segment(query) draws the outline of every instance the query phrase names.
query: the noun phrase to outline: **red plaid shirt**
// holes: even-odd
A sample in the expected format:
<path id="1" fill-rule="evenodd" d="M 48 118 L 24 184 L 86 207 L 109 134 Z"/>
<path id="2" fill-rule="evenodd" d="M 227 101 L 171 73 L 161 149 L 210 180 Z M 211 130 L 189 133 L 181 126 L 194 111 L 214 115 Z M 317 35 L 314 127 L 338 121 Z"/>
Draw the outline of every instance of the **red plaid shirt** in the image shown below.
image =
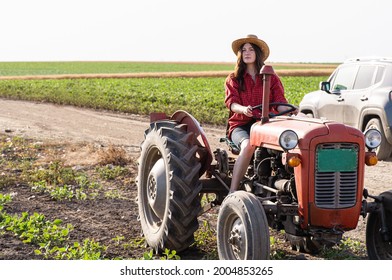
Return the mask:
<path id="1" fill-rule="evenodd" d="M 263 84 L 262 75 L 256 75 L 256 81 L 253 81 L 252 76 L 247 72 L 244 77 L 245 91 L 239 93 L 239 84 L 232 74 L 226 78 L 225 85 L 225 103 L 229 111 L 231 104 L 236 103 L 245 106 L 255 106 L 263 103 Z M 284 95 L 284 89 L 282 83 L 277 75 L 272 75 L 270 85 L 270 103 L 275 102 L 288 103 Z M 228 122 L 229 127 L 228 136 L 230 136 L 234 128 L 244 125 L 254 120 L 254 119 L 243 114 L 240 114 L 230 111 L 230 115 Z M 261 110 L 254 110 L 253 113 L 254 117 L 260 119 L 261 115 Z"/>

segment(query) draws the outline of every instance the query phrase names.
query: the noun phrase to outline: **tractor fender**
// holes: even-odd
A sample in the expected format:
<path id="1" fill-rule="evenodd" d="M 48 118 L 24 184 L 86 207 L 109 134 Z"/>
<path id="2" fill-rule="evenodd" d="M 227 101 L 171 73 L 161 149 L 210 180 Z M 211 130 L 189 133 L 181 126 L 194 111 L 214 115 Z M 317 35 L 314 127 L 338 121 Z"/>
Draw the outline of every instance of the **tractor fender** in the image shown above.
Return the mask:
<path id="1" fill-rule="evenodd" d="M 200 158 L 200 162 L 202 165 L 200 172 L 200 176 L 210 167 L 213 157 L 210 146 L 205 133 L 199 122 L 189 113 L 185 111 L 177 110 L 169 119 L 174 120 L 179 123 L 187 125 L 187 132 L 192 132 L 195 136 L 199 146 L 204 147 L 207 153 L 199 153 Z"/>

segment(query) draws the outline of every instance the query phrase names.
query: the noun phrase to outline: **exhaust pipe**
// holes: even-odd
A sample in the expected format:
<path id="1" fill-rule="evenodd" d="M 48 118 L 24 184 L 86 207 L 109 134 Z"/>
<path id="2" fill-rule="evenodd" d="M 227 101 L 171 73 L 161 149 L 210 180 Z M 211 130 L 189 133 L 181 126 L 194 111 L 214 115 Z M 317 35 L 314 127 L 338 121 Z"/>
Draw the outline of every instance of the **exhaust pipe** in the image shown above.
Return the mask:
<path id="1" fill-rule="evenodd" d="M 269 109 L 270 99 L 269 101 L 270 93 L 270 85 L 271 75 L 275 74 L 273 67 L 268 65 L 264 65 L 261 69 L 259 73 L 263 75 L 263 95 L 262 114 L 261 123 L 263 124 L 268 122 L 269 120 Z"/>

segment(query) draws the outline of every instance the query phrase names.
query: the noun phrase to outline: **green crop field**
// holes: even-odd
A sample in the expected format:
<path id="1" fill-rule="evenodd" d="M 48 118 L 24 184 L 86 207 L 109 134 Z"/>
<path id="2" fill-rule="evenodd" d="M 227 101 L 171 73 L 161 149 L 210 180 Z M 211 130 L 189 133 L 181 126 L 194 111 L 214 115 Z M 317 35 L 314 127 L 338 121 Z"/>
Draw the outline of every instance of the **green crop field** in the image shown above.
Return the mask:
<path id="1" fill-rule="evenodd" d="M 50 75 L 73 74 L 91 74 L 114 73 L 132 73 L 165 72 L 205 71 L 228 71 L 234 69 L 234 64 L 226 63 L 176 63 L 154 62 L 0 62 L 0 76 L 13 76 L 36 75 Z"/>
<path id="2" fill-rule="evenodd" d="M 170 114 L 177 110 L 186 110 L 195 116 L 200 122 L 220 125 L 224 124 L 227 118 L 227 110 L 224 104 L 224 78 L 139 78 L 137 79 L 72 79 L 50 80 L 6 80 L 0 81 L 0 96 L 5 98 L 47 102 L 99 109 L 104 109 L 142 115 L 147 115 L 151 112 L 163 112 Z M 294 105 L 298 105 L 305 93 L 317 89 L 319 83 L 324 77 L 282 77 L 287 99 Z"/>
<path id="3" fill-rule="evenodd" d="M 41 79 L 24 80 L 20 78 L 0 80 L 0 97 L 14 99 L 47 102 L 99 109 L 103 109 L 135 114 L 147 115 L 151 112 L 164 112 L 169 115 L 178 110 L 186 110 L 195 116 L 200 122 L 220 125 L 224 124 L 227 118 L 227 110 L 224 105 L 224 86 L 225 76 L 220 77 L 194 77 L 146 78 L 103 78 L 53 79 L 49 78 Z M 0 62 L 0 76 L 19 76 L 28 75 L 32 76 L 67 74 L 128 73 L 165 72 L 218 71 L 231 71 L 234 66 L 228 63 L 172 63 L 101 62 Z M 290 103 L 298 105 L 305 93 L 318 89 L 319 81 L 326 80 L 326 76 L 285 76 L 281 77 L 285 88 L 286 96 Z M 332 65 L 290 64 L 284 64 L 275 66 L 281 69 L 312 69 L 316 67 L 328 67 Z"/>
<path id="4" fill-rule="evenodd" d="M 50 75 L 73 74 L 91 74 L 114 73 L 132 73 L 165 72 L 183 72 L 206 71 L 232 71 L 234 68 L 234 60 L 233 63 L 197 63 L 153 62 L 0 62 L 0 76 L 14 76 L 37 75 Z M 308 69 L 331 69 L 336 68 L 336 64 L 287 63 L 286 63 L 270 63 L 277 70 Z"/>

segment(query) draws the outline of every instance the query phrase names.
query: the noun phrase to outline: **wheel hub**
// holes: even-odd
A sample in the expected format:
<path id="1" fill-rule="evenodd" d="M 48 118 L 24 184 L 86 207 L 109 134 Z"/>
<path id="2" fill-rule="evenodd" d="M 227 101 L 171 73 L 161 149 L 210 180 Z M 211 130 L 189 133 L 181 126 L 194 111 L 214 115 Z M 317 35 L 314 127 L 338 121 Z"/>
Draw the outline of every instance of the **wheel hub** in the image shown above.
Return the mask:
<path id="1" fill-rule="evenodd" d="M 166 205 L 166 176 L 164 160 L 161 157 L 154 165 L 149 174 L 147 184 L 147 196 L 150 207 L 157 217 L 163 219 L 165 211 Z"/>
<path id="2" fill-rule="evenodd" d="M 238 259 L 243 259 L 243 257 L 245 253 L 245 229 L 243 224 L 241 220 L 240 219 L 236 219 L 234 223 L 230 232 L 228 242 L 230 244 L 233 253 L 237 260 Z"/>

